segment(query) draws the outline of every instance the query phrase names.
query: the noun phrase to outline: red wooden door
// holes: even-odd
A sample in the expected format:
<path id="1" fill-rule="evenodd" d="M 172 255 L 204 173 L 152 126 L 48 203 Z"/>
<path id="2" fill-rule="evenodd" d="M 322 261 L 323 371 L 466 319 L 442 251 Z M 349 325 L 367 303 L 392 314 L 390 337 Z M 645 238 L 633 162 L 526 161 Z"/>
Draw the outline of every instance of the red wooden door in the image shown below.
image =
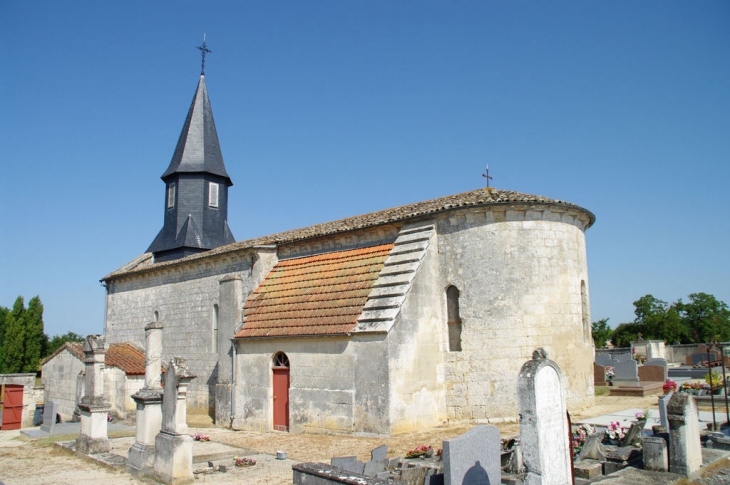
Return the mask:
<path id="1" fill-rule="evenodd" d="M 15 385 L 5 384 L 2 420 L 2 430 L 10 430 L 22 428 L 21 427 L 23 404 L 23 395 L 24 385 Z"/>
<path id="2" fill-rule="evenodd" d="M 290 377 L 289 368 L 281 367 L 273 368 L 273 421 L 275 430 L 284 431 L 288 431 L 289 427 L 289 381 Z"/>

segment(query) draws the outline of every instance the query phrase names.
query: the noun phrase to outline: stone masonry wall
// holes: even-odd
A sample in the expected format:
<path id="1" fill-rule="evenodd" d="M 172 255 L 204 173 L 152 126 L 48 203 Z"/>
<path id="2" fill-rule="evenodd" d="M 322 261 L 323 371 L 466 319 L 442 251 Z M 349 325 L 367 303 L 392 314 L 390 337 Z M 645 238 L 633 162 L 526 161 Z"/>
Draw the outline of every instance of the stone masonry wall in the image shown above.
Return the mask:
<path id="1" fill-rule="evenodd" d="M 173 355 L 185 358 L 191 371 L 197 378 L 192 381 L 187 398 L 189 413 L 211 413 L 214 405 L 209 396 L 215 393 L 217 355 L 214 351 L 213 337 L 214 305 L 218 305 L 219 281 L 223 278 L 233 276 L 242 277 L 244 300 L 275 263 L 275 256 L 260 258 L 252 252 L 240 252 L 215 258 L 196 260 L 166 267 L 160 270 L 117 279 L 111 282 L 108 289 L 106 330 L 107 342 L 133 341 L 144 348 L 144 326 L 156 318 L 163 323 L 163 361 L 167 362 Z M 252 258 L 256 258 L 253 270 L 251 264 Z"/>
<path id="2" fill-rule="evenodd" d="M 441 424 L 447 420 L 446 399 L 444 380 L 444 351 L 446 347 L 445 335 L 441 328 L 444 320 L 445 311 L 442 300 L 443 289 L 440 283 L 438 262 L 438 248 L 434 236 L 393 326 L 388 336 L 389 356 L 389 371 L 391 376 L 390 403 L 391 434 L 396 434 Z"/>
<path id="3" fill-rule="evenodd" d="M 85 367 L 83 361 L 79 359 L 67 350 L 64 350 L 42 366 L 42 380 L 44 388 L 44 402 L 51 401 L 58 403 L 58 412 L 64 420 L 70 419 L 75 408 L 76 400 L 76 389 L 77 377 L 79 373 L 84 371 Z"/>
<path id="4" fill-rule="evenodd" d="M 533 208 L 502 210 L 470 209 L 439 216 L 437 226 L 441 281 L 444 302 L 446 287 L 454 284 L 460 292 L 460 314 L 462 322 L 462 351 L 445 352 L 446 403 L 450 420 L 488 423 L 517 417 L 515 382 L 521 365 L 537 347 L 544 347 L 566 373 L 568 406 L 581 407 L 591 404 L 593 395 L 592 376 L 593 348 L 590 331 L 584 332 L 583 317 L 589 318 L 590 310 L 582 304 L 581 281 L 588 285 L 584 229 L 588 219 L 582 212 L 548 207 L 540 211 Z M 442 333 L 446 336 L 446 312 L 442 310 Z"/>

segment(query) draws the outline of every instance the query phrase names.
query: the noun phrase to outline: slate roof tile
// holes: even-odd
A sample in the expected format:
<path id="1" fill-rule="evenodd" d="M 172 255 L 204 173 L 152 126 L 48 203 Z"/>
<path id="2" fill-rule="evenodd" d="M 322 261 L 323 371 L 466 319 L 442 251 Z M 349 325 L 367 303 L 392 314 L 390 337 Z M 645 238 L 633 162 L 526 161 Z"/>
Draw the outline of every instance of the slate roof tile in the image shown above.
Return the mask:
<path id="1" fill-rule="evenodd" d="M 385 261 L 394 245 L 392 243 L 281 261 L 277 263 L 261 284 L 248 299 L 244 308 L 244 325 L 234 338 L 243 338 L 346 334 L 354 328 L 366 302 L 373 285 L 383 267 Z"/>

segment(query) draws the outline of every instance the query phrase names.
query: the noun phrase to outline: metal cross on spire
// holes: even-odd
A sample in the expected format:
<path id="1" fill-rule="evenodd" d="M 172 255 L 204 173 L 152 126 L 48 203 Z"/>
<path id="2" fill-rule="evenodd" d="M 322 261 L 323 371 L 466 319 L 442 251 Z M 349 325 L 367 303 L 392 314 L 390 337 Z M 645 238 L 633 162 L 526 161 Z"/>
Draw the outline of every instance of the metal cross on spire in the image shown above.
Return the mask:
<path id="1" fill-rule="evenodd" d="M 202 45 L 197 47 L 201 52 L 202 59 L 201 66 L 201 75 L 204 75 L 205 59 L 207 53 L 211 53 L 212 51 L 207 48 L 206 43 L 205 37 L 206 37 L 204 32 L 204 39 Z"/>
<path id="2" fill-rule="evenodd" d="M 486 168 L 486 173 L 481 175 L 487 179 L 487 188 L 489 188 L 489 181 L 493 179 L 490 175 L 489 177 L 489 168 L 487 163 Z"/>

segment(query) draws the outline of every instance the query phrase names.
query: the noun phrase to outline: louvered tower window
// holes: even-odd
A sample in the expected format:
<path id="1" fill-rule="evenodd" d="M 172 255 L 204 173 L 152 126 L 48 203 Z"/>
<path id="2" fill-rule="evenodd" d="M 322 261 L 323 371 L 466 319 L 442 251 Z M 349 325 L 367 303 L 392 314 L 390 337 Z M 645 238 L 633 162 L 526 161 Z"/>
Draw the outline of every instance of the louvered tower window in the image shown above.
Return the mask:
<path id="1" fill-rule="evenodd" d="M 175 183 L 171 183 L 168 185 L 167 196 L 167 208 L 169 209 L 174 207 L 175 203 Z"/>
<path id="2" fill-rule="evenodd" d="M 209 186 L 209 206 L 216 208 L 219 206 L 219 184 L 210 181 Z"/>

